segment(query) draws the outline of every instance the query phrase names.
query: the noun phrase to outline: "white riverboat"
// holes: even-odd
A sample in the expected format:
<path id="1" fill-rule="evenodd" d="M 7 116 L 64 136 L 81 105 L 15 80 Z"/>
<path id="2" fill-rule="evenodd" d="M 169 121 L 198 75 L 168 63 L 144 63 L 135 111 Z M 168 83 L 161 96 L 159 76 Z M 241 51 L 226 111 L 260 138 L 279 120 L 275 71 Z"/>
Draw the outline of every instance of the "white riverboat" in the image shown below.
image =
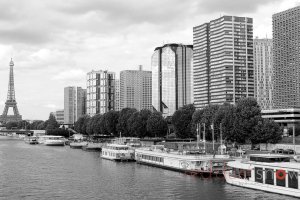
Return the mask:
<path id="1" fill-rule="evenodd" d="M 231 169 L 224 171 L 224 176 L 227 183 L 238 186 L 253 189 L 260 190 L 268 192 L 275 193 L 297 197 L 300 197 L 300 188 L 299 190 L 300 182 L 299 178 L 300 172 L 300 163 L 294 162 L 290 162 L 290 157 L 288 156 L 272 154 L 260 154 L 254 155 L 250 155 L 250 160 L 238 160 L 230 162 L 226 165 Z"/>
<path id="2" fill-rule="evenodd" d="M 174 151 L 167 149 L 162 145 L 153 145 L 149 148 L 140 148 L 135 150 L 135 158 L 138 163 L 143 164 L 164 168 L 172 170 L 179 171 L 190 174 L 197 174 L 222 175 L 222 171 L 224 170 L 225 163 L 233 160 L 227 155 L 210 155 L 204 154 L 198 151 L 184 151 L 180 152 L 178 151 Z"/>
<path id="3" fill-rule="evenodd" d="M 134 150 L 128 146 L 127 145 L 119 144 L 107 144 L 106 146 L 102 147 L 101 157 L 107 159 L 118 161 L 134 161 Z"/>
<path id="4" fill-rule="evenodd" d="M 38 142 L 39 144 L 43 144 L 49 146 L 64 146 L 65 144 L 65 138 L 62 136 L 44 135 L 46 136 L 39 136 L 38 138 Z"/>

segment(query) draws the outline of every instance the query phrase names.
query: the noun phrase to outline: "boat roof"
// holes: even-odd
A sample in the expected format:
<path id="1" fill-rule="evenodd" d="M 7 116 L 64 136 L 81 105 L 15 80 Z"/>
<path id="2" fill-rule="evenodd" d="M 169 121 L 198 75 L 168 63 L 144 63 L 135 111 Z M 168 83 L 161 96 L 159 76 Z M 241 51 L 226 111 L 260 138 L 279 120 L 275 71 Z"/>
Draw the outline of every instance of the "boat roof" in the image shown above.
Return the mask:
<path id="1" fill-rule="evenodd" d="M 212 161 L 229 161 L 234 160 L 227 155 L 222 155 L 204 154 L 191 155 L 189 154 L 179 154 L 179 152 L 177 151 L 172 151 L 168 152 L 164 151 L 152 151 L 147 148 L 139 148 L 134 151 L 137 153 L 142 153 L 146 155 L 157 156 L 162 157 L 166 157 L 189 160 L 190 161 L 199 161 L 208 160 L 208 159 Z"/>
<path id="2" fill-rule="evenodd" d="M 47 137 L 56 138 L 62 138 L 64 136 L 51 135 L 42 135 L 44 136 L 40 136 L 38 137 L 45 138 L 49 138 Z"/>
<path id="3" fill-rule="evenodd" d="M 250 157 L 256 157 L 271 158 L 284 158 L 291 157 L 287 155 L 275 154 L 251 154 Z"/>
<path id="4" fill-rule="evenodd" d="M 121 147 L 129 147 L 127 145 L 121 144 L 116 144 L 112 143 L 114 144 L 107 144 L 107 146 Z"/>
<path id="5" fill-rule="evenodd" d="M 260 162 L 252 161 L 246 160 L 248 161 L 242 160 L 237 160 L 235 161 L 231 161 L 226 164 L 230 167 L 232 167 L 242 169 L 248 169 L 250 170 L 256 167 L 264 167 L 268 168 L 269 167 L 281 169 L 285 169 L 287 168 L 289 169 L 300 170 L 300 163 L 294 162 L 270 162 L 272 163 L 266 162 Z"/>

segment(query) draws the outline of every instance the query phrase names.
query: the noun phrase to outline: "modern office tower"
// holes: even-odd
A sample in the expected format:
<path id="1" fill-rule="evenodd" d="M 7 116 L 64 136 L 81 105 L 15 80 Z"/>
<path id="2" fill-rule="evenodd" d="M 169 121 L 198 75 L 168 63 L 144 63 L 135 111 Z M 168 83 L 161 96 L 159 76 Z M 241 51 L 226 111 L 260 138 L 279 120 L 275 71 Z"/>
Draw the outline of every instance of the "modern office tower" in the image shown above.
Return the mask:
<path id="1" fill-rule="evenodd" d="M 115 111 L 119 111 L 121 110 L 120 107 L 120 81 L 121 80 L 117 79 L 115 81 Z"/>
<path id="2" fill-rule="evenodd" d="M 152 56 L 151 62 L 152 72 L 152 103 L 153 109 L 157 111 L 162 112 L 164 116 L 170 116 L 179 108 L 187 104 L 193 103 L 193 70 L 192 65 L 193 47 L 192 45 L 174 44 L 166 44 L 161 47 L 157 47 L 154 52 Z"/>
<path id="3" fill-rule="evenodd" d="M 86 93 L 86 90 L 79 87 L 71 86 L 73 87 L 65 87 L 64 90 L 64 123 L 67 124 L 74 124 L 79 118 L 85 114 Z"/>
<path id="4" fill-rule="evenodd" d="M 87 114 L 91 116 L 93 116 L 96 114 L 103 114 L 111 110 L 115 110 L 115 73 L 113 72 L 105 71 L 99 70 L 101 71 L 92 71 L 88 73 L 87 74 Z"/>
<path id="5" fill-rule="evenodd" d="M 142 66 L 139 66 L 139 70 L 125 70 L 120 72 L 120 109 L 127 108 L 134 108 L 138 110 L 139 111 L 143 109 L 147 109 L 152 110 L 152 88 L 152 75 L 151 71 L 143 71 Z"/>
<path id="6" fill-rule="evenodd" d="M 273 79 L 273 48 L 272 39 L 254 39 L 254 82 L 255 87 L 254 94 L 256 99 L 262 110 L 268 110 L 272 109 L 272 101 Z"/>
<path id="7" fill-rule="evenodd" d="M 300 6 L 293 8 L 273 15 L 273 62 L 274 82 L 274 86 L 272 98 L 275 109 L 300 108 L 300 47 Z"/>
<path id="8" fill-rule="evenodd" d="M 57 122 L 60 124 L 64 124 L 64 110 L 57 110 L 53 113 L 55 117 Z"/>
<path id="9" fill-rule="evenodd" d="M 234 103 L 243 97 L 254 97 L 253 56 L 253 18 L 230 16 L 224 16 L 217 19 L 193 28 L 193 46 L 194 50 L 193 59 L 194 83 L 194 104 L 196 108 L 202 108 L 209 104 L 222 104 L 225 102 Z"/>

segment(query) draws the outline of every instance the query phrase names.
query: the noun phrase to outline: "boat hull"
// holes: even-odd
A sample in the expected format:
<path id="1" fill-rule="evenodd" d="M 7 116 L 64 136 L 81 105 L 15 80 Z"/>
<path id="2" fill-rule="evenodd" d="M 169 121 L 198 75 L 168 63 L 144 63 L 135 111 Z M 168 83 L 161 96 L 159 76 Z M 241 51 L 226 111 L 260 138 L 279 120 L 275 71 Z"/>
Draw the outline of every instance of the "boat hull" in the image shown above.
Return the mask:
<path id="1" fill-rule="evenodd" d="M 135 160 L 131 158 L 121 158 L 109 157 L 101 155 L 101 158 L 114 161 L 119 162 L 134 162 Z"/>
<path id="2" fill-rule="evenodd" d="M 250 181 L 247 179 L 242 179 L 233 177 L 228 174 L 231 172 L 227 171 L 224 171 L 224 176 L 227 183 L 231 185 L 247 188 L 251 189 L 264 191 L 267 192 L 279 194 L 296 197 L 300 198 L 300 191 L 299 189 L 295 189 L 284 187 L 266 184 Z"/>

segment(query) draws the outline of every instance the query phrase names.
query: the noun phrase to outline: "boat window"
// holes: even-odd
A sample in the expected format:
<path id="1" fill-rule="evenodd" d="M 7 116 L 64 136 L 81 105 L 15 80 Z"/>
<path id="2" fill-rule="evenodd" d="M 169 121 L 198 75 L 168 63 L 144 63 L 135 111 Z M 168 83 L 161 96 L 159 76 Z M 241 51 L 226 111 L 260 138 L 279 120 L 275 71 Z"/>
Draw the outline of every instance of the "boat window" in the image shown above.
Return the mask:
<path id="1" fill-rule="evenodd" d="M 276 171 L 276 185 L 279 186 L 285 187 L 286 183 L 285 185 L 286 179 L 286 174 L 285 170 L 279 170 L 281 169 L 277 170 Z"/>
<path id="2" fill-rule="evenodd" d="M 289 171 L 288 174 L 288 186 L 289 188 L 293 188 L 298 189 L 298 174 L 297 172 Z"/>
<path id="3" fill-rule="evenodd" d="M 263 169 L 258 167 L 255 167 L 255 182 L 263 183 Z"/>
<path id="4" fill-rule="evenodd" d="M 265 183 L 267 184 L 274 185 L 274 170 L 269 168 L 265 168 Z"/>

